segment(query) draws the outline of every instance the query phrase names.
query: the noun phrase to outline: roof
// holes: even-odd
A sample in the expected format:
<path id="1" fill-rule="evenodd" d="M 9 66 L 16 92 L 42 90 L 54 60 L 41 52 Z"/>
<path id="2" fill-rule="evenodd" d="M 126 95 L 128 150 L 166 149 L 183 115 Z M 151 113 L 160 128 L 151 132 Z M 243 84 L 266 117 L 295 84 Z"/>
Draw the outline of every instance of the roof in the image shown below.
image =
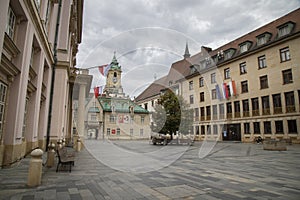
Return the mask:
<path id="1" fill-rule="evenodd" d="M 134 113 L 143 113 L 148 114 L 149 112 L 149 111 L 136 104 L 129 99 L 121 98 L 103 97 L 98 97 L 98 100 L 104 112 L 112 112 L 112 111 L 114 108 L 116 112 L 121 113 L 129 113 L 129 110 L 132 105 L 134 109 Z"/>
<path id="2" fill-rule="evenodd" d="M 90 113 L 100 113 L 100 111 L 98 107 L 90 107 L 88 111 Z"/>

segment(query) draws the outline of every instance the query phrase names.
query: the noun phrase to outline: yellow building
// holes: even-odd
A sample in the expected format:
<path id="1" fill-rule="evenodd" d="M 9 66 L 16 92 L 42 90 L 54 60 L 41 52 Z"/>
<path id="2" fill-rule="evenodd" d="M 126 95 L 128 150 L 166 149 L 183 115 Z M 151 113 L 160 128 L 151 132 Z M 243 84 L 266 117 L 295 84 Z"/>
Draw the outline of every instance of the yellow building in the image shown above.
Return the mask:
<path id="1" fill-rule="evenodd" d="M 189 61 L 193 64 L 190 68 L 190 74 L 180 81 L 181 93 L 195 111 L 194 122 L 194 132 L 200 140 L 206 139 L 231 140 L 246 142 L 252 142 L 258 137 L 267 138 L 286 139 L 295 142 L 300 142 L 300 112 L 299 108 L 300 100 L 300 70 L 299 66 L 300 60 L 300 8 L 272 22 L 218 48 L 214 50 L 207 47 L 202 47 L 201 52 L 191 57 Z"/>

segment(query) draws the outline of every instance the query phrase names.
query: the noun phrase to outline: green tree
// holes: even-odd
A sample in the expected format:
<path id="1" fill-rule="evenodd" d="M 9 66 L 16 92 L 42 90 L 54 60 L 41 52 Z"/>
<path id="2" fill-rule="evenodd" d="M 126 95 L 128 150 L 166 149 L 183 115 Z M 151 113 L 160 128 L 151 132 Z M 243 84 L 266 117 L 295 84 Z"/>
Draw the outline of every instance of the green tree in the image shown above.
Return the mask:
<path id="1" fill-rule="evenodd" d="M 170 90 L 166 90 L 159 100 L 159 102 L 154 108 L 155 110 L 152 116 L 153 122 L 152 131 L 161 133 L 165 134 L 169 133 L 169 134 L 178 132 L 185 134 L 189 133 L 189 130 L 192 130 L 193 116 L 193 110 L 189 108 L 189 106 L 184 100 L 181 96 L 177 96 Z"/>

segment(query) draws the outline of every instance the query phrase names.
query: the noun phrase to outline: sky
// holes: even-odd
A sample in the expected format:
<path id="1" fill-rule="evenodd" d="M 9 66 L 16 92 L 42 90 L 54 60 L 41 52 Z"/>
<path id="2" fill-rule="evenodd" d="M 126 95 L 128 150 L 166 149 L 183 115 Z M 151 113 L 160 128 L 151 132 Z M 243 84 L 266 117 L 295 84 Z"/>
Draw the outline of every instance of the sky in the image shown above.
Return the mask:
<path id="1" fill-rule="evenodd" d="M 77 67 L 82 68 L 90 68 L 89 72 L 93 75 L 93 80 L 92 87 L 105 85 L 105 78 L 99 72 L 96 66 L 100 66 L 111 62 L 114 52 L 122 69 L 122 85 L 125 93 L 131 97 L 137 96 L 150 84 L 155 80 L 166 75 L 170 68 L 171 64 L 183 58 L 186 43 L 188 43 L 190 54 L 193 55 L 200 52 L 201 46 L 207 46 L 215 49 L 272 21 L 300 7 L 300 0 L 238 0 L 234 1 L 222 0 L 118 0 L 111 1 L 103 0 L 85 0 L 84 2 L 82 42 L 79 46 L 79 51 L 77 55 Z"/>

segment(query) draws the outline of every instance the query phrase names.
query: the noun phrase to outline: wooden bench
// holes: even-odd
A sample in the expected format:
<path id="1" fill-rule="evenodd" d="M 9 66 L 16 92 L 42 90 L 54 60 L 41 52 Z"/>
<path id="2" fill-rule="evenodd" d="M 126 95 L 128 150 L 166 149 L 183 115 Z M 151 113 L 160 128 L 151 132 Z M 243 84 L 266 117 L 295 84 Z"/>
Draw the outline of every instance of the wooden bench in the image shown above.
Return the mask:
<path id="1" fill-rule="evenodd" d="M 63 149 L 58 149 L 57 152 L 58 162 L 56 170 L 56 172 L 58 172 L 59 166 L 59 165 L 64 166 L 65 166 L 69 165 L 69 172 L 71 172 L 71 167 L 74 166 L 75 160 L 75 153 L 73 152 L 69 153 L 66 148 L 61 148 Z"/>

